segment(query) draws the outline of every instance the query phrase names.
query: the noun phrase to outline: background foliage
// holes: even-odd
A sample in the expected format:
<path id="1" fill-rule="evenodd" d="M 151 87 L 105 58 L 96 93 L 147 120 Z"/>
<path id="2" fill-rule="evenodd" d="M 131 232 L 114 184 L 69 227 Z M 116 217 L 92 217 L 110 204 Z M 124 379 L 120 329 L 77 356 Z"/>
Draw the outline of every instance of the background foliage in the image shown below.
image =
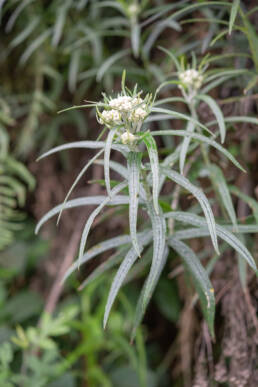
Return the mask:
<path id="1" fill-rule="evenodd" d="M 153 92 L 163 82 L 168 81 L 176 70 L 174 62 L 159 46 L 166 48 L 183 63 L 191 63 L 193 51 L 199 62 L 206 54 L 213 88 L 205 90 L 219 105 L 227 121 L 233 116 L 257 117 L 257 19 L 258 15 L 256 1 L 130 1 L 59 1 L 8 0 L 0 2 L 1 11 L 0 164 L 0 280 L 1 323 L 0 380 L 2 386 L 170 386 L 256 386 L 258 382 L 257 365 L 257 282 L 254 275 L 241 261 L 235 266 L 238 255 L 225 245 L 221 246 L 222 255 L 219 261 L 210 255 L 211 247 L 209 240 L 191 239 L 190 244 L 209 271 L 216 294 L 217 314 L 215 322 L 216 342 L 212 342 L 199 308 L 192 284 L 177 255 L 172 253 L 158 284 L 142 326 L 138 331 L 134 346 L 128 344 L 134 308 L 148 268 L 140 264 L 132 270 L 111 314 L 107 331 L 101 329 L 107 293 L 113 277 L 110 272 L 94 280 L 80 292 L 75 289 L 97 267 L 94 262 L 69 279 L 64 288 L 59 284 L 63 274 L 76 255 L 83 222 L 90 212 L 75 210 L 65 213 L 58 229 L 52 221 L 39 236 L 34 236 L 35 223 L 44 213 L 63 200 L 76 175 L 93 154 L 89 151 L 63 152 L 38 164 L 35 160 L 39 154 L 53 146 L 80 139 L 95 139 L 101 131 L 92 110 L 73 110 L 57 116 L 57 111 L 89 101 L 100 100 L 102 90 L 110 94 L 119 90 L 122 71 L 126 69 L 128 86 L 139 84 L 144 93 Z M 254 224 L 258 220 L 257 187 L 257 125 L 251 120 L 230 122 L 224 147 L 244 166 L 248 173 L 242 173 L 217 153 L 209 152 L 214 167 L 207 172 L 199 158 L 194 159 L 189 176 L 191 181 L 199 181 L 209 197 L 215 215 L 228 220 L 227 210 L 215 202 L 215 197 L 209 189 L 209 175 L 218 198 L 223 198 L 219 184 L 220 174 L 215 164 L 223 171 L 233 202 L 233 209 L 243 225 Z M 108 237 L 115 237 L 122 229 L 128 234 L 129 227 L 123 211 L 110 208 L 107 213 L 98 217 L 89 241 L 91 247 Z M 102 167 L 96 164 L 89 175 L 77 186 L 75 196 L 104 194 Z M 188 115 L 188 108 L 183 106 L 176 83 L 162 88 L 159 94 L 179 112 Z M 168 136 L 158 142 L 160 157 L 164 157 L 180 143 L 180 138 Z M 165 121 L 161 118 L 150 123 L 152 130 L 167 130 L 173 123 L 173 129 L 184 129 L 180 120 Z M 257 235 L 243 234 L 242 239 L 257 261 Z M 214 119 L 213 113 L 202 100 L 198 108 L 198 114 L 204 124 Z M 184 191 L 179 200 L 180 209 L 185 210 L 194 204 Z M 172 186 L 167 186 L 165 194 L 170 198 Z M 108 262 L 104 253 L 99 263 Z"/>

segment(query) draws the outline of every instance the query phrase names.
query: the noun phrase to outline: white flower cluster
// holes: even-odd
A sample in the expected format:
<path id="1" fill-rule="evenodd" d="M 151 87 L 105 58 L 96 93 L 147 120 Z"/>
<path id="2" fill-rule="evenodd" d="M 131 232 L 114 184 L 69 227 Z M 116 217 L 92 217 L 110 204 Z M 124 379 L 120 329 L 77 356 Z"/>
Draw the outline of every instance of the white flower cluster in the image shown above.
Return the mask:
<path id="1" fill-rule="evenodd" d="M 117 125 L 121 125 L 123 122 L 123 120 L 129 122 L 133 124 L 137 124 L 141 122 L 145 119 L 148 114 L 145 103 L 144 103 L 143 99 L 138 96 L 137 97 L 125 96 L 118 96 L 118 97 L 110 100 L 108 105 L 112 110 L 104 110 L 101 112 L 99 122 L 108 126 Z"/>
<path id="2" fill-rule="evenodd" d="M 179 78 L 185 85 L 189 87 L 193 87 L 195 89 L 199 89 L 201 86 L 203 79 L 203 77 L 197 70 L 193 69 L 189 69 L 180 73 L 179 74 Z"/>
<path id="3" fill-rule="evenodd" d="M 121 122 L 121 117 L 118 111 L 117 111 L 113 109 L 111 110 L 105 110 L 101 113 L 101 117 L 99 120 L 99 121 L 101 124 L 114 125 L 119 125 L 123 122 Z"/>

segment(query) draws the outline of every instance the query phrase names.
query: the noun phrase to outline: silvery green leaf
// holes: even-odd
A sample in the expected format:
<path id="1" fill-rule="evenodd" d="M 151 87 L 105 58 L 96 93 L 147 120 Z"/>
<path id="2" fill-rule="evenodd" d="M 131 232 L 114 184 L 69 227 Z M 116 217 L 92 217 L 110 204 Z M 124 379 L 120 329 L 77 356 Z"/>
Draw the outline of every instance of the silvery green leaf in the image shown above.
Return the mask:
<path id="1" fill-rule="evenodd" d="M 131 41 L 133 53 L 136 58 L 138 58 L 139 54 L 140 43 L 140 39 L 141 29 L 138 23 L 133 23 L 131 27 Z"/>
<path id="2" fill-rule="evenodd" d="M 182 230 L 177 231 L 172 235 L 176 238 L 181 240 L 190 239 L 209 236 L 209 230 L 205 227 L 201 227 L 195 228 L 197 227 L 193 228 L 189 228 Z M 225 225 L 221 226 L 226 230 L 234 234 L 236 233 L 239 234 L 243 234 L 258 233 L 258 225 L 240 225 L 238 223 L 236 227 Z"/>
<path id="3" fill-rule="evenodd" d="M 172 60 L 178 72 L 182 71 L 181 70 L 179 62 L 175 55 L 170 51 L 163 47 L 159 46 L 158 47 L 158 48 L 169 56 Z"/>
<path id="4" fill-rule="evenodd" d="M 48 156 L 58 152 L 60 151 L 79 148 L 94 149 L 101 149 L 105 147 L 105 142 L 101 141 L 78 141 L 76 142 L 72 142 L 55 147 L 41 155 L 37 160 L 40 160 Z M 123 153 L 124 152 L 128 152 L 129 150 L 127 146 L 123 145 L 116 144 L 112 144 L 112 149 L 117 150 Z"/>
<path id="5" fill-rule="evenodd" d="M 241 190 L 234 186 L 229 186 L 229 190 L 235 195 L 248 204 L 251 209 L 252 209 L 255 220 L 258 225 L 258 202 L 253 198 L 247 195 L 241 191 Z"/>
<path id="6" fill-rule="evenodd" d="M 62 205 L 62 207 L 60 210 L 60 212 L 57 220 L 57 224 L 59 223 L 63 210 L 64 209 L 68 199 L 72 192 L 75 187 L 81 178 L 86 172 L 88 169 L 94 162 L 103 152 L 103 149 L 102 149 L 93 157 L 88 161 L 88 162 L 82 169 L 74 181 L 67 194 Z"/>
<path id="7" fill-rule="evenodd" d="M 245 246 L 241 242 L 237 237 L 232 234 L 229 230 L 222 226 L 216 224 L 216 231 L 217 235 L 225 241 L 242 256 L 255 271 L 257 271 L 256 264 L 252 256 Z M 207 227 L 207 223 L 205 219 L 193 214 L 182 212 L 171 212 L 163 214 L 166 217 L 171 217 L 176 220 L 185 223 L 193 225 L 199 227 Z M 239 233 L 241 229 L 239 225 Z"/>
<path id="8" fill-rule="evenodd" d="M 153 256 L 150 271 L 137 304 L 135 317 L 134 326 L 132 334 L 132 340 L 136 334 L 136 330 L 141 321 L 151 297 L 155 288 L 163 268 L 165 264 L 168 253 L 167 249 L 165 249 L 166 233 L 166 226 L 164 218 L 160 208 L 160 214 L 157 214 L 153 207 L 152 203 L 147 202 L 146 204 L 148 209 L 149 216 L 150 216 L 152 225 L 153 245 Z"/>
<path id="9" fill-rule="evenodd" d="M 181 174 L 183 174 L 184 167 L 186 155 L 187 155 L 189 145 L 191 138 L 189 135 L 189 137 L 185 137 L 183 140 L 182 147 L 180 153 L 180 157 L 179 161 L 180 169 Z M 193 133 L 194 129 L 195 129 L 195 125 L 192 121 L 188 121 L 187 125 L 186 132 L 191 133 Z"/>
<path id="10" fill-rule="evenodd" d="M 203 94 L 199 94 L 195 97 L 198 99 L 206 103 L 210 108 L 215 116 L 216 117 L 220 132 L 221 142 L 224 143 L 226 132 L 224 117 L 222 112 L 220 108 L 216 102 L 213 98 L 207 95 Z"/>
<path id="11" fill-rule="evenodd" d="M 84 250 L 85 250 L 85 246 L 87 241 L 88 234 L 90 230 L 91 226 L 93 222 L 96 217 L 101 211 L 110 201 L 113 198 L 124 188 L 127 186 L 127 181 L 119 184 L 111 190 L 110 195 L 110 196 L 105 199 L 91 214 L 88 219 L 85 225 L 82 235 L 80 244 L 79 253 L 78 266 L 80 266 L 80 263 L 82 259 Z"/>
<path id="12" fill-rule="evenodd" d="M 154 208 L 157 214 L 159 211 L 158 197 L 159 193 L 159 163 L 157 146 L 155 141 L 150 133 L 146 133 L 148 134 L 144 135 L 143 140 L 146 146 L 148 153 L 150 161 L 152 176 L 152 182 L 153 186 L 152 190 L 153 194 L 153 202 Z"/>
<path id="13" fill-rule="evenodd" d="M 151 132 L 152 136 L 161 135 L 172 135 L 177 136 L 188 137 L 196 139 L 202 142 L 212 146 L 218 150 L 223 154 L 236 166 L 244 172 L 246 172 L 245 170 L 234 157 L 234 156 L 219 144 L 215 141 L 210 139 L 210 138 L 204 136 L 196 133 L 187 133 L 187 131 L 179 130 L 163 130 L 159 131 L 155 131 Z"/>
<path id="14" fill-rule="evenodd" d="M 228 191 L 228 186 L 224 177 L 224 175 L 220 168 L 216 165 L 211 163 L 208 167 L 209 173 L 210 171 L 210 176 L 213 184 L 217 190 L 220 196 L 220 198 L 234 226 L 238 225 L 237 224 L 237 221 L 235 212 L 233 204 L 229 190 Z"/>
<path id="15" fill-rule="evenodd" d="M 119 263 L 121 262 L 128 250 L 128 247 L 123 247 L 102 263 L 83 281 L 79 288 L 79 290 L 81 290 L 86 286 L 97 278 L 108 270 L 109 270 Z"/>
<path id="16" fill-rule="evenodd" d="M 113 139 L 116 132 L 116 129 L 111 129 L 108 134 L 105 145 L 104 156 L 104 172 L 106 188 L 108 196 L 109 196 L 111 191 L 110 182 L 110 170 L 109 165 L 110 159 L 110 155 Z"/>
<path id="17" fill-rule="evenodd" d="M 51 218 L 59 213 L 62 208 L 65 209 L 73 208 L 88 205 L 97 205 L 101 204 L 104 200 L 109 199 L 105 196 L 89 196 L 91 197 L 86 197 L 74 199 L 67 202 L 63 208 L 63 203 L 53 208 L 48 212 L 44 215 L 38 223 L 36 227 L 35 233 L 37 234 L 39 230 L 42 226 L 45 223 Z M 129 204 L 129 197 L 125 195 L 118 195 L 115 197 L 106 204 L 108 205 L 118 205 Z"/>
<path id="18" fill-rule="evenodd" d="M 195 125 L 203 129 L 209 133 L 209 134 L 213 135 L 213 134 L 206 126 L 202 124 L 197 120 L 191 117 L 173 110 L 161 108 L 153 107 L 152 110 L 152 112 L 157 113 L 163 113 L 168 115 L 169 116 L 184 120 L 193 122 Z"/>
<path id="19" fill-rule="evenodd" d="M 20 33 L 12 40 L 10 44 L 10 48 L 14 48 L 23 42 L 32 32 L 38 24 L 39 22 L 39 17 L 35 17 L 34 15 L 35 19 L 33 18 L 26 28 L 23 29 L 21 33 Z"/>
<path id="20" fill-rule="evenodd" d="M 128 180 L 128 169 L 119 163 L 114 161 L 110 161 L 110 168 L 112 169 L 123 177 L 123 178 Z M 140 196 L 143 200 L 146 199 L 146 195 L 144 190 L 142 186 L 142 184 L 140 184 L 139 190 Z M 95 163 L 96 164 L 100 165 L 104 165 L 104 160 L 96 160 Z"/>
<path id="21" fill-rule="evenodd" d="M 20 64 L 24 65 L 32 54 L 36 50 L 40 47 L 51 34 L 51 30 L 52 29 L 48 28 L 37 37 L 25 50 L 21 56 L 19 61 L 20 63 Z"/>
<path id="22" fill-rule="evenodd" d="M 129 271 L 135 262 L 139 258 L 133 246 L 128 252 L 125 257 L 116 274 L 112 283 L 107 302 L 105 308 L 104 319 L 103 323 L 105 329 L 107 321 L 113 304 L 117 294 L 125 279 Z M 144 245 L 148 243 L 151 239 L 151 232 L 147 232 L 143 234 L 140 240 L 140 251 L 142 251 Z"/>
<path id="23" fill-rule="evenodd" d="M 217 240 L 215 220 L 208 200 L 203 191 L 192 184 L 188 179 L 176 172 L 170 169 L 163 167 L 161 171 L 172 180 L 193 194 L 199 202 L 202 208 L 204 213 L 207 220 L 207 224 L 209 229 L 213 245 L 214 245 L 215 250 L 219 255 L 219 252 Z"/>
<path id="24" fill-rule="evenodd" d="M 140 256 L 140 251 L 137 239 L 137 221 L 139 196 L 140 178 L 140 173 L 142 153 L 138 152 L 130 152 L 127 159 L 128 173 L 129 200 L 129 216 L 130 232 L 132 240 L 132 243 L 138 256 Z"/>
<path id="25" fill-rule="evenodd" d="M 98 244 L 89 249 L 83 256 L 80 264 L 84 264 L 98 255 L 108 250 L 115 248 L 131 243 L 131 237 L 128 235 L 122 235 L 124 236 L 119 236 L 105 241 Z M 64 275 L 63 279 L 63 283 L 78 267 L 78 260 L 71 265 Z"/>
<path id="26" fill-rule="evenodd" d="M 215 303 L 214 290 L 208 276 L 207 272 L 201 264 L 199 259 L 194 252 L 189 246 L 173 237 L 168 238 L 168 244 L 178 253 L 183 260 L 184 264 L 190 273 L 190 274 L 193 279 L 197 292 L 199 296 L 203 312 L 212 336 L 214 337 L 214 325 L 215 307 Z"/>

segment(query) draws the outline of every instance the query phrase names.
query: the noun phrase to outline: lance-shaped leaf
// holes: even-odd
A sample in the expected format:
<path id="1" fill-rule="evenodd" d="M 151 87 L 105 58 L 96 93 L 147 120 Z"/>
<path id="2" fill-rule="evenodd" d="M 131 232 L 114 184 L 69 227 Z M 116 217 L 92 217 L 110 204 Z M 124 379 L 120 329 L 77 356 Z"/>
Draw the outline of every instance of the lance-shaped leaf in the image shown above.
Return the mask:
<path id="1" fill-rule="evenodd" d="M 82 259 L 84 250 L 85 250 L 85 246 L 87 241 L 88 234 L 90 230 L 91 226 L 93 222 L 96 217 L 101 211 L 110 201 L 113 198 L 124 188 L 127 186 L 127 181 L 119 184 L 111 190 L 110 195 L 110 196 L 105 199 L 91 214 L 88 219 L 85 225 L 82 235 L 80 244 L 79 253 L 78 266 L 80 266 L 80 263 Z"/>
<path id="2" fill-rule="evenodd" d="M 240 4 L 240 0 L 233 0 L 233 2 L 231 8 L 230 14 L 229 27 L 229 35 L 231 35 L 233 28 L 234 24 L 238 11 Z"/>
<path id="3" fill-rule="evenodd" d="M 137 329 L 141 322 L 144 316 L 146 309 L 155 289 L 161 274 L 164 267 L 165 266 L 169 251 L 167 247 L 166 246 L 164 250 L 156 270 L 154 278 L 150 279 L 150 273 L 145 283 L 139 299 L 137 303 L 134 322 L 133 329 L 131 336 L 131 341 L 132 343 L 136 335 Z M 148 297 L 149 298 L 145 299 L 146 289 L 148 286 Z M 151 288 L 150 285 L 150 280 L 151 282 Z"/>
<path id="4" fill-rule="evenodd" d="M 110 155 L 113 139 L 116 132 L 116 129 L 111 129 L 108 134 L 105 145 L 104 156 L 104 172 L 106 188 L 108 196 L 110 196 L 111 189 L 110 184 L 110 165 L 109 167 L 110 159 Z"/>
<path id="5" fill-rule="evenodd" d="M 128 169 L 119 163 L 114 161 L 110 161 L 110 168 L 112 169 L 123 177 L 123 178 L 128 180 Z M 146 199 L 146 195 L 144 190 L 142 186 L 142 184 L 140 184 L 139 191 L 140 196 L 142 199 Z M 99 165 L 104 165 L 104 160 L 97 160 L 95 163 Z"/>
<path id="6" fill-rule="evenodd" d="M 196 227 L 194 228 L 189 228 L 182 230 L 181 230 L 174 232 L 173 236 L 177 239 L 183 240 L 201 237 L 204 237 L 209 236 L 209 230 L 205 227 Z M 238 223 L 237 228 L 237 232 L 234 226 L 224 225 L 223 228 L 228 231 L 232 233 L 242 234 L 251 233 L 258 233 L 258 225 L 239 225 Z"/>
<path id="7" fill-rule="evenodd" d="M 105 308 L 104 319 L 103 324 L 105 329 L 107 323 L 111 308 L 118 293 L 129 271 L 137 259 L 138 257 L 137 252 L 136 254 L 135 250 L 133 246 L 126 255 L 116 274 L 112 283 L 107 302 Z M 152 236 L 151 232 L 145 232 L 140 241 L 140 251 L 142 251 L 143 247 L 150 241 Z"/>
<path id="8" fill-rule="evenodd" d="M 124 236 L 119 236 L 105 241 L 98 244 L 89 249 L 83 256 L 80 264 L 82 264 L 86 263 L 98 255 L 108 250 L 119 247 L 123 245 L 127 245 L 132 242 L 131 241 L 131 237 L 128 235 L 122 235 Z M 63 281 L 64 282 L 78 267 L 78 260 L 76 260 L 69 268 L 64 275 L 62 282 Z"/>
<path id="9" fill-rule="evenodd" d="M 148 209 L 149 217 L 150 215 L 152 225 L 153 241 L 153 256 L 150 271 L 137 305 L 134 326 L 132 334 L 132 340 L 136 334 L 136 330 L 142 319 L 148 304 L 150 300 L 155 288 L 165 263 L 167 256 L 167 251 L 165 251 L 166 231 L 166 225 L 161 208 L 160 211 L 160 215 L 157 214 L 153 207 L 152 203 L 146 203 Z"/>
<path id="10" fill-rule="evenodd" d="M 55 147 L 41 155 L 37 160 L 40 160 L 44 158 L 60 151 L 79 148 L 94 149 L 100 149 L 105 148 L 105 142 L 101 141 L 79 141 L 75 142 L 72 142 Z M 126 145 L 112 144 L 112 149 L 120 151 L 122 153 L 128 153 L 129 149 Z"/>
<path id="11" fill-rule="evenodd" d="M 227 212 L 230 219 L 236 228 L 237 222 L 236 216 L 235 212 L 228 186 L 224 177 L 223 173 L 220 168 L 216 165 L 211 163 L 208 167 L 210 174 L 211 179 L 214 186 L 217 190 L 219 194 L 221 201 Z"/>
<path id="12" fill-rule="evenodd" d="M 199 259 L 194 252 L 189 246 L 173 237 L 168 238 L 168 243 L 181 257 L 192 278 L 199 296 L 203 312 L 209 328 L 211 334 L 214 338 L 214 326 L 215 304 L 214 290 L 208 276 L 207 272 L 201 264 Z"/>
<path id="13" fill-rule="evenodd" d="M 187 155 L 189 145 L 191 138 L 192 137 L 188 136 L 183 139 L 182 147 L 180 151 L 180 157 L 179 161 L 180 169 L 181 174 L 183 174 L 184 167 L 186 155 Z M 194 129 L 195 129 L 195 125 L 192 121 L 188 121 L 186 131 L 188 133 L 193 133 Z"/>
<path id="14" fill-rule="evenodd" d="M 253 198 L 247 195 L 237 188 L 238 187 L 233 186 L 229 186 L 229 190 L 235 195 L 237 196 L 246 203 L 247 203 L 252 210 L 253 212 L 253 214 L 257 224 L 258 224 L 258 202 Z"/>
<path id="15" fill-rule="evenodd" d="M 244 172 L 246 172 L 245 170 L 234 157 L 234 156 L 219 144 L 215 141 L 210 139 L 210 138 L 204 136 L 196 133 L 188 133 L 187 131 L 179 130 L 162 130 L 160 131 L 155 131 L 151 132 L 152 136 L 161 135 L 170 135 L 175 136 L 190 137 L 212 146 L 218 150 L 223 154 L 236 166 L 241 170 Z M 214 121 L 213 124 L 215 123 Z"/>
<path id="16" fill-rule="evenodd" d="M 107 271 L 111 269 L 119 263 L 120 263 L 125 256 L 128 251 L 128 247 L 123 247 L 125 248 L 122 248 L 102 263 L 83 281 L 78 290 L 82 290 L 82 289 L 101 275 L 105 273 Z"/>
<path id="17" fill-rule="evenodd" d="M 132 243 L 138 256 L 140 256 L 140 250 L 138 245 L 137 236 L 137 222 L 139 195 L 140 177 L 140 173 L 142 153 L 138 152 L 129 152 L 127 161 L 128 171 L 128 175 L 129 197 L 129 216 L 130 232 L 132 240 Z"/>
<path id="18" fill-rule="evenodd" d="M 35 233 L 37 234 L 39 230 L 42 226 L 45 223 L 51 218 L 59 213 L 62 208 L 64 209 L 62 210 L 83 206 L 94 205 L 98 205 L 102 203 L 103 201 L 107 199 L 107 198 L 108 197 L 100 195 L 102 196 L 92 196 L 74 199 L 69 201 L 67 201 L 65 205 L 61 204 L 53 208 L 43 216 L 36 226 Z M 110 200 L 107 204 L 108 205 L 118 205 L 129 204 L 129 196 L 123 195 L 117 195 L 116 197 Z"/>
<path id="19" fill-rule="evenodd" d="M 215 250 L 219 255 L 219 252 L 217 240 L 215 220 L 208 200 L 203 191 L 192 184 L 188 179 L 176 172 L 170 169 L 162 167 L 162 173 L 166 174 L 169 178 L 193 194 L 199 202 L 202 208 L 204 213 L 207 220 L 208 229 L 209 229 L 213 245 L 214 245 Z"/>
<path id="20" fill-rule="evenodd" d="M 153 198 L 153 202 L 154 208 L 157 214 L 158 214 L 159 210 L 158 198 L 159 190 L 159 163 L 157 146 L 155 141 L 150 133 L 146 133 L 146 135 L 144 135 L 143 140 L 146 146 L 148 153 L 150 161 L 152 176 L 152 180 L 153 188 L 152 186 Z"/>
<path id="21" fill-rule="evenodd" d="M 176 111 L 171 110 L 162 108 L 153 107 L 152 110 L 152 112 L 157 113 L 163 113 L 175 118 L 182 119 L 184 120 L 193 122 L 195 125 L 203 129 L 209 133 L 209 134 L 213 135 L 213 134 L 206 126 L 202 124 L 197 120 L 191 117 Z"/>
<path id="22" fill-rule="evenodd" d="M 73 190 L 74 189 L 81 178 L 86 172 L 88 169 L 94 162 L 103 152 L 103 149 L 96 154 L 96 155 L 90 159 L 88 163 L 85 165 L 77 176 L 75 180 L 69 190 L 62 205 L 62 207 L 60 210 L 60 212 L 57 220 L 57 224 L 59 223 L 61 216 L 67 202 L 67 201 Z"/>
<path id="23" fill-rule="evenodd" d="M 216 231 L 217 235 L 225 241 L 244 258 L 253 269 L 257 271 L 256 264 L 252 256 L 245 246 L 242 244 L 240 240 L 227 229 L 224 227 L 216 224 Z M 184 223 L 193 225 L 198 227 L 202 227 L 207 228 L 207 223 L 205 219 L 194 214 L 187 213 L 183 212 L 170 212 L 163 215 L 166 217 L 171 217 L 176 220 Z M 202 230 L 204 236 L 205 230 Z"/>
<path id="24" fill-rule="evenodd" d="M 220 108 L 216 102 L 213 98 L 207 95 L 201 94 L 200 94 L 196 96 L 196 98 L 204 102 L 209 106 L 217 120 L 219 128 L 221 140 L 222 143 L 224 143 L 226 132 L 224 117 L 222 112 Z"/>

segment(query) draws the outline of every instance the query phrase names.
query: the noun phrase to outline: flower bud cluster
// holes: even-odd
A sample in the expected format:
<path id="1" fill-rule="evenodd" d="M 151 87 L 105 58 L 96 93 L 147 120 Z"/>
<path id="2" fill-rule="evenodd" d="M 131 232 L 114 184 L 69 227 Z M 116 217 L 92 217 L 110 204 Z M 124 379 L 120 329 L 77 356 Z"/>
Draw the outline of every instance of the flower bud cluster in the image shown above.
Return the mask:
<path id="1" fill-rule="evenodd" d="M 180 80 L 185 86 L 190 87 L 195 89 L 199 89 L 200 88 L 202 84 L 203 78 L 202 74 L 200 74 L 197 70 L 193 69 L 188 69 L 188 70 L 181 72 L 178 74 Z"/>
<path id="2" fill-rule="evenodd" d="M 121 139 L 122 143 L 127 145 L 128 144 L 133 144 L 136 139 L 136 136 L 133 134 L 129 132 L 126 132 L 121 135 Z"/>

